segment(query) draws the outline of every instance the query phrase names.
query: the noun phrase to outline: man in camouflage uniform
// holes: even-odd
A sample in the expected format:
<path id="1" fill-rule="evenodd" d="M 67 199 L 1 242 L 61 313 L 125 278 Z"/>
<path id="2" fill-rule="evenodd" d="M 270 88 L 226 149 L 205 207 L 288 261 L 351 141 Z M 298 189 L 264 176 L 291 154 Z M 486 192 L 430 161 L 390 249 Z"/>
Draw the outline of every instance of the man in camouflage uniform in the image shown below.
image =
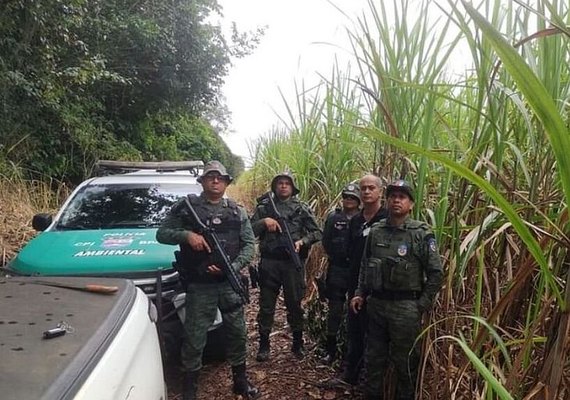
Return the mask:
<path id="1" fill-rule="evenodd" d="M 351 183 L 344 187 L 341 194 L 342 198 L 342 207 L 338 207 L 326 217 L 323 231 L 322 244 L 328 257 L 328 267 L 326 275 L 326 296 L 328 303 L 326 349 L 326 356 L 322 359 L 323 363 L 330 365 L 335 361 L 337 342 L 337 334 L 342 321 L 350 277 L 349 244 L 350 235 L 349 224 L 351 218 L 359 212 L 360 198 L 360 191 L 357 184 Z"/>
<path id="2" fill-rule="evenodd" d="M 202 356 L 206 341 L 208 328 L 214 321 L 218 307 L 222 314 L 224 327 L 226 334 L 227 358 L 232 368 L 233 392 L 248 398 L 256 397 L 259 391 L 249 383 L 245 372 L 246 350 L 246 330 L 243 304 L 241 298 L 231 287 L 205 238 L 200 234 L 199 226 L 194 220 L 183 198 L 175 203 L 157 232 L 156 238 L 160 243 L 180 245 L 180 256 L 177 260 L 185 270 L 188 283 L 185 308 L 185 335 L 182 350 L 182 361 L 185 372 L 183 386 L 183 400 L 196 400 L 199 372 L 202 366 Z M 200 196 L 188 195 L 189 200 L 203 224 L 214 227 L 216 233 L 223 244 L 232 266 L 238 273 L 253 258 L 255 239 L 246 211 L 232 200 L 224 197 L 225 191 L 232 179 L 227 173 L 225 168 L 218 160 L 207 163 L 198 181 L 202 185 L 203 191 Z"/>
<path id="3" fill-rule="evenodd" d="M 284 172 L 274 177 L 271 183 L 271 192 L 260 198 L 252 219 L 253 232 L 260 240 L 260 247 L 261 259 L 259 273 L 260 294 L 257 320 L 260 337 L 260 345 L 256 360 L 261 361 L 268 361 L 270 352 L 270 345 L 269 336 L 273 325 L 276 302 L 281 286 L 283 287 L 288 322 L 293 334 L 293 341 L 291 350 L 297 358 L 303 358 L 304 354 L 303 341 L 303 310 L 301 306 L 301 301 L 306 287 L 304 266 L 299 271 L 295 266 L 285 244 L 286 238 L 269 201 L 268 195 L 273 197 L 277 210 L 288 226 L 295 249 L 304 265 L 310 246 L 321 239 L 321 232 L 310 208 L 295 197 L 299 192 L 290 173 Z"/>
<path id="4" fill-rule="evenodd" d="M 366 358 L 367 372 L 365 392 L 367 399 L 383 399 L 383 380 L 389 358 L 394 363 L 397 379 L 397 400 L 413 400 L 415 396 L 415 389 L 420 358 L 419 346 L 414 346 L 414 342 L 421 331 L 421 314 L 430 308 L 443 280 L 442 266 L 434 235 L 427 224 L 411 219 L 409 215 L 414 205 L 414 195 L 411 186 L 401 179 L 388 185 L 386 193 L 387 198 L 388 218 L 379 222 L 372 227 L 365 245 L 358 287 L 350 305 L 354 312 L 360 312 L 366 298 L 368 319 L 368 334 Z"/>

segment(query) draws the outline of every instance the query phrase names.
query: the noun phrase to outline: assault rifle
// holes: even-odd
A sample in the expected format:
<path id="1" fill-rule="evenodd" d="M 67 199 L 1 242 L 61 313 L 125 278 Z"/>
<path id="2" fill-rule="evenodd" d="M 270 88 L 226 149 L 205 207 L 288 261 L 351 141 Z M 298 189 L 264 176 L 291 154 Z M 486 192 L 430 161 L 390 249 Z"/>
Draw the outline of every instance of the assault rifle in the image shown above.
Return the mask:
<path id="1" fill-rule="evenodd" d="M 212 227 L 206 225 L 201 221 L 188 198 L 184 196 L 184 200 L 194 220 L 199 228 L 199 233 L 203 235 L 211 249 L 218 257 L 219 261 L 219 265 L 229 282 L 232 288 L 240 297 L 243 304 L 249 303 L 249 294 L 247 288 L 245 288 L 241 278 L 231 265 L 231 261 L 223 248 L 219 239 L 215 231 Z"/>
<path id="2" fill-rule="evenodd" d="M 303 264 L 299 255 L 295 250 L 295 243 L 292 238 L 289 228 L 285 219 L 278 211 L 273 198 L 273 193 L 270 191 L 265 194 L 261 196 L 259 200 L 263 200 L 266 196 L 269 200 L 269 202 L 272 209 L 272 214 L 273 218 L 277 220 L 281 228 L 281 232 L 285 237 L 285 243 L 287 251 L 293 262 L 297 271 L 302 270 Z"/>

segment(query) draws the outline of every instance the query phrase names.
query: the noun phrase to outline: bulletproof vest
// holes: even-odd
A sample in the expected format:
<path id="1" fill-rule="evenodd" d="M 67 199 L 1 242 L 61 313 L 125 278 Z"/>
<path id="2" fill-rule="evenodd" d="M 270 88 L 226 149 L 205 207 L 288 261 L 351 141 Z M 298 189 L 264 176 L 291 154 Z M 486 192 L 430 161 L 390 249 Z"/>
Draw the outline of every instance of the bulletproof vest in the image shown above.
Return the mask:
<path id="1" fill-rule="evenodd" d="M 291 235 L 293 242 L 299 240 L 304 236 L 303 221 L 305 217 L 305 212 L 302 204 L 298 199 L 294 199 L 284 202 L 275 199 L 276 206 L 279 213 L 287 225 Z M 260 238 L 260 250 L 263 255 L 277 258 L 290 259 L 287 252 L 286 235 L 279 232 L 264 232 Z M 263 202 L 258 205 L 261 218 L 270 217 L 276 219 L 276 216 L 266 198 Z M 306 258 L 306 254 L 300 254 L 300 258 Z"/>
<path id="2" fill-rule="evenodd" d="M 330 259 L 334 262 L 345 262 L 349 255 L 348 248 L 350 236 L 350 232 L 349 227 L 350 219 L 340 208 L 335 210 L 334 214 L 330 215 L 330 223 L 332 227 L 332 232 L 329 240 L 331 242 L 326 244 L 328 249 L 327 253 Z"/>
<path id="3" fill-rule="evenodd" d="M 373 226 L 370 234 L 365 262 L 362 267 L 365 268 L 365 285 L 368 291 L 422 291 L 424 282 L 424 274 L 423 261 L 427 255 L 426 246 L 424 238 L 428 229 L 427 224 L 413 220 L 407 220 L 402 227 L 391 227 L 386 224 L 386 220 L 383 220 Z"/>
<path id="4" fill-rule="evenodd" d="M 240 241 L 241 217 L 239 209 L 236 203 L 228 199 L 222 199 L 223 204 L 219 207 L 213 207 L 207 203 L 201 198 L 194 195 L 189 197 L 191 203 L 201 221 L 207 226 L 212 227 L 218 238 L 229 259 L 233 261 L 240 252 Z M 196 252 L 187 244 L 181 244 L 181 262 L 187 273 L 190 281 L 201 281 L 216 280 L 206 273 L 207 265 L 219 264 L 220 256 L 213 251 L 210 255 L 204 251 Z M 200 234 L 200 228 L 188 213 L 185 220 L 186 228 Z"/>

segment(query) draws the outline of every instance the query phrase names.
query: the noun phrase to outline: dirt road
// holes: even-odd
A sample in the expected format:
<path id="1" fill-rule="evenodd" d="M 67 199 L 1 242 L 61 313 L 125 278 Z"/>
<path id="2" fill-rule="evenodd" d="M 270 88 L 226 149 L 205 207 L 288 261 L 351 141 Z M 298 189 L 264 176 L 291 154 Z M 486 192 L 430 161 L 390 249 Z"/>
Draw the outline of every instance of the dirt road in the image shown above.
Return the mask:
<path id="1" fill-rule="evenodd" d="M 256 329 L 255 317 L 258 309 L 257 304 L 257 290 L 252 290 L 252 303 L 246 307 L 246 318 L 248 330 L 248 374 L 251 380 L 261 391 L 260 400 L 289 400 L 322 399 L 328 400 L 343 399 L 361 399 L 360 394 L 354 392 L 349 388 L 326 389 L 320 384 L 337 373 L 330 367 L 319 364 L 315 346 L 310 340 L 306 340 L 307 356 L 302 360 L 297 360 L 290 351 L 292 338 L 286 322 L 286 312 L 281 297 L 278 303 L 274 328 L 271 338 L 271 357 L 268 362 L 260 363 L 255 360 L 258 336 Z M 232 395 L 232 383 L 230 366 L 226 363 L 212 363 L 205 365 L 200 376 L 198 395 L 198 399 L 202 400 L 223 399 L 237 399 L 241 397 Z M 180 374 L 169 372 L 167 382 L 169 389 L 169 400 L 181 400 L 180 387 Z"/>

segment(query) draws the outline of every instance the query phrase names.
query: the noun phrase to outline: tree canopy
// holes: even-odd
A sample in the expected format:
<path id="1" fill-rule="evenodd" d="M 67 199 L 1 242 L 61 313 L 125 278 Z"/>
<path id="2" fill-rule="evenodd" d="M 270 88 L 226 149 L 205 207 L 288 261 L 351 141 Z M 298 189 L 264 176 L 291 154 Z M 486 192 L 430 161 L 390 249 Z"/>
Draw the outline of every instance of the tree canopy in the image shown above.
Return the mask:
<path id="1" fill-rule="evenodd" d="M 220 27 L 212 23 L 211 15 L 222 12 L 216 0 L 67 0 L 7 0 L 0 5 L 0 155 L 0 168 L 10 163 L 31 172 L 73 180 L 81 179 L 89 173 L 94 161 L 101 158 L 137 160 L 184 159 L 188 157 L 205 160 L 215 156 L 226 163 L 235 175 L 243 168 L 243 161 L 232 154 L 220 137 L 219 129 L 207 120 L 207 115 L 216 115 L 223 128 L 227 114 L 220 92 L 232 58 L 250 54 L 262 32 L 239 34 L 235 28 L 231 40 L 226 39 Z"/>

